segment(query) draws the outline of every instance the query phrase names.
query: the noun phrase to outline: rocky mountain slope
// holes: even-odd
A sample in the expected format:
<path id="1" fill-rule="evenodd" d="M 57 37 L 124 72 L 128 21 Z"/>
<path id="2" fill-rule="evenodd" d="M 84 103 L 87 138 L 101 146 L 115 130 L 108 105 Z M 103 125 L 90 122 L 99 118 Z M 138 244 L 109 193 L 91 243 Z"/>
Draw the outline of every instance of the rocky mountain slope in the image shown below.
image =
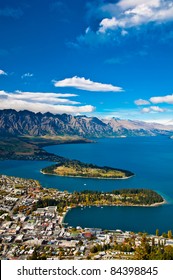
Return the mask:
<path id="1" fill-rule="evenodd" d="M 163 135 L 168 134 L 173 130 L 173 125 L 164 125 L 156 123 L 149 123 L 141 121 L 135 120 L 136 121 L 129 120 L 125 120 L 113 118 L 109 120 L 104 120 L 104 121 L 107 125 L 111 126 L 113 130 L 113 134 L 116 134 L 120 136 L 124 135 L 125 136 L 133 136 L 137 135 L 142 136 L 149 135 L 153 136 L 161 134 Z"/>
<path id="2" fill-rule="evenodd" d="M 113 118 L 109 120 L 101 120 L 95 117 L 78 116 L 74 116 L 66 114 L 59 114 L 55 115 L 50 113 L 44 113 L 46 114 L 38 113 L 36 114 L 32 112 L 28 111 L 18 111 L 7 109 L 9 110 L 0 110 L 0 135 L 7 135 L 20 136 L 26 135 L 35 136 L 42 136 L 47 135 L 51 136 L 58 135 L 77 135 L 83 137 L 103 137 L 118 136 L 157 135 L 161 134 L 166 135 L 172 135 L 171 130 L 173 133 L 173 125 L 166 126 L 159 124 L 147 123 L 139 121 L 123 120 Z"/>

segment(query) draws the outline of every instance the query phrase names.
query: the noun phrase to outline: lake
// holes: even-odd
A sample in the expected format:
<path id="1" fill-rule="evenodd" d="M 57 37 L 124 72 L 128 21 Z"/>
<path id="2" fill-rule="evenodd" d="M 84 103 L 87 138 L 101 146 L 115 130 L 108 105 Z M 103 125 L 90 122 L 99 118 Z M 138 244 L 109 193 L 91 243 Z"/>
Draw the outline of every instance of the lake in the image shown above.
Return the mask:
<path id="1" fill-rule="evenodd" d="M 102 208 L 94 207 L 87 207 L 82 210 L 80 208 L 72 209 L 66 216 L 65 221 L 74 226 L 79 225 L 89 227 L 99 227 L 109 229 L 113 229 L 117 228 L 136 231 L 145 231 L 154 233 L 156 228 L 159 228 L 161 232 L 173 229 L 173 141 L 167 137 L 162 136 L 158 137 L 138 137 L 99 139 L 97 143 L 77 144 L 66 144 L 46 147 L 45 150 L 71 159 L 77 159 L 87 163 L 93 163 L 102 166 L 109 166 L 129 170 L 135 173 L 135 176 L 129 179 L 121 180 L 109 180 L 61 177 L 41 174 L 40 169 L 51 164 L 50 162 L 24 161 L 0 161 L 0 172 L 3 174 L 36 179 L 40 181 L 43 186 L 48 187 L 52 187 L 71 192 L 75 190 L 79 191 L 86 189 L 90 190 L 109 191 L 121 188 L 147 188 L 152 189 L 162 194 L 169 204 L 156 207 L 106 207 Z"/>

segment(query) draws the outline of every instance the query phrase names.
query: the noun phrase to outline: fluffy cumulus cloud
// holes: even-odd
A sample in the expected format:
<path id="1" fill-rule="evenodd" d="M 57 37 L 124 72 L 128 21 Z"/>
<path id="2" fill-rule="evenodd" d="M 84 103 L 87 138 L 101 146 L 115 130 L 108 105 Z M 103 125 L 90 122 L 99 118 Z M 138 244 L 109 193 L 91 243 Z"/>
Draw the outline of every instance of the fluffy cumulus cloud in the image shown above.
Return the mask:
<path id="1" fill-rule="evenodd" d="M 100 26 L 98 32 L 105 33 L 110 30 L 118 30 L 116 29 L 127 30 L 133 27 L 138 27 L 145 24 L 151 23 L 164 23 L 173 20 L 173 4 L 172 0 L 121 0 L 117 3 L 113 4 L 106 4 L 102 6 L 102 11 L 106 12 L 110 16 L 103 18 L 100 22 Z"/>
<path id="2" fill-rule="evenodd" d="M 169 95 L 163 96 L 154 97 L 150 98 L 150 101 L 155 104 L 163 103 L 172 104 L 173 104 L 173 94 Z"/>
<path id="3" fill-rule="evenodd" d="M 0 109 L 14 109 L 18 111 L 21 110 L 29 110 L 35 112 L 35 113 L 40 112 L 44 113 L 49 112 L 54 113 L 52 114 L 63 113 L 75 114 L 84 113 L 88 113 L 93 112 L 95 108 L 93 106 L 89 105 L 81 106 L 82 105 L 78 102 L 70 100 L 69 98 L 74 97 L 78 96 L 77 95 L 68 93 L 54 93 L 32 92 L 24 92 L 18 91 L 12 92 L 0 91 Z"/>
<path id="4" fill-rule="evenodd" d="M 120 92 L 124 90 L 120 87 L 109 84 L 105 84 L 97 82 L 94 82 L 89 79 L 85 79 L 84 77 L 80 78 L 82 77 L 73 76 L 75 77 L 65 79 L 60 81 L 54 81 L 55 88 L 56 87 L 73 87 L 82 90 L 97 92 Z"/>
<path id="5" fill-rule="evenodd" d="M 148 105 L 151 103 L 149 101 L 142 99 L 137 99 L 139 100 L 135 100 L 134 103 L 139 106 L 144 105 Z"/>
<path id="6" fill-rule="evenodd" d="M 155 113 L 153 112 L 157 113 L 161 113 L 165 112 L 165 109 L 161 108 L 158 106 L 149 106 L 151 107 L 144 108 L 140 111 L 143 113 Z"/>
<path id="7" fill-rule="evenodd" d="M 162 103 L 169 104 L 173 104 L 173 94 L 171 94 L 169 95 L 161 96 L 151 97 L 148 102 L 148 100 L 140 99 L 134 101 L 135 104 L 139 106 L 140 106 L 152 105 L 153 104 L 153 106 L 150 106 L 142 108 L 141 112 L 144 113 L 152 113 L 154 112 L 161 113 L 170 111 L 170 108 L 162 108 L 158 106 L 155 106 L 154 105 L 159 104 L 164 104 Z"/>
<path id="8" fill-rule="evenodd" d="M 0 69 L 0 75 L 7 75 L 7 74 L 4 70 Z"/>

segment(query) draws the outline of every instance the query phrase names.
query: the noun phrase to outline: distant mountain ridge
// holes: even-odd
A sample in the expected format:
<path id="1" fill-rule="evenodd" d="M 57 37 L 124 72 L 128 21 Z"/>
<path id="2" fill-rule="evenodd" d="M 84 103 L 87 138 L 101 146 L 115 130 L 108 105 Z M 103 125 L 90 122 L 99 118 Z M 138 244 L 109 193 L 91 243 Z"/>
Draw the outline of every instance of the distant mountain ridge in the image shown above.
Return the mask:
<path id="1" fill-rule="evenodd" d="M 173 125 L 164 125 L 157 123 L 150 123 L 142 121 L 136 120 L 128 120 L 112 118 L 113 119 L 105 120 L 104 121 L 106 124 L 111 126 L 113 130 L 113 133 L 116 133 L 121 135 L 130 136 L 140 135 L 143 136 L 148 135 L 155 136 L 161 134 L 161 135 L 170 134 L 171 131 L 173 131 Z"/>
<path id="2" fill-rule="evenodd" d="M 165 126 L 160 124 L 148 123 L 140 121 L 124 120 L 114 118 L 110 119 L 100 119 L 96 117 L 78 116 L 74 116 L 67 114 L 56 114 L 56 115 L 49 113 L 35 113 L 26 110 L 17 112 L 17 111 L 10 109 L 0 110 L 0 135 L 23 136 L 29 135 L 30 136 L 41 136 L 48 135 L 52 136 L 61 135 L 75 135 L 83 137 L 100 137 L 123 136 L 141 136 L 168 135 L 172 135 L 173 129 L 173 125 L 169 125 Z"/>

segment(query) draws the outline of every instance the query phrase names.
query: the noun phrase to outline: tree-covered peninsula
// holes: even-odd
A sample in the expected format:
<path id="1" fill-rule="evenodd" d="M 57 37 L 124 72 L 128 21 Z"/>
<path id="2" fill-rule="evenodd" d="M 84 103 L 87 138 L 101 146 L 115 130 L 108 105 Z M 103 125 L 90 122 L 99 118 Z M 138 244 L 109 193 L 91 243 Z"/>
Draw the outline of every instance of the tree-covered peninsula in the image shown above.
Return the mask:
<path id="1" fill-rule="evenodd" d="M 111 179 L 125 179 L 130 177 L 134 175 L 132 172 L 126 170 L 116 169 L 111 167 L 103 166 L 105 167 L 100 167 L 92 164 L 88 164 L 77 161 L 71 161 L 69 160 L 63 163 L 53 165 L 42 169 L 42 173 L 51 175 L 64 176 L 79 177 L 90 178 Z"/>
<path id="2" fill-rule="evenodd" d="M 159 205 L 165 202 L 162 196 L 153 190 L 140 188 L 142 189 L 134 188 L 136 189 L 126 189 L 114 190 L 110 192 L 106 192 L 94 191 L 86 190 L 79 192 L 68 193 L 60 199 L 52 199 L 52 197 L 47 196 L 46 198 L 40 199 L 37 203 L 37 207 L 44 207 L 54 205 L 52 206 L 57 206 L 57 210 L 61 213 L 65 211 L 70 207 L 85 206 L 142 206 L 154 206 Z"/>

